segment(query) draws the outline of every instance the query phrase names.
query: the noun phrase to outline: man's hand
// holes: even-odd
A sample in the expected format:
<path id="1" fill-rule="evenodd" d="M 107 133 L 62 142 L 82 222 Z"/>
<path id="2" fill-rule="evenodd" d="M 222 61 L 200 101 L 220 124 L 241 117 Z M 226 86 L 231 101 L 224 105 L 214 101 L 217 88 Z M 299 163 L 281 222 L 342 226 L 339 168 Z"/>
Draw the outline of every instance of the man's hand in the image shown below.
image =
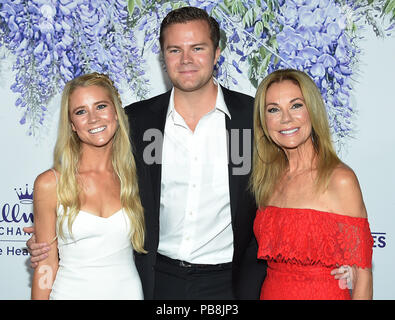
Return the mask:
<path id="1" fill-rule="evenodd" d="M 336 276 L 334 278 L 339 280 L 339 287 L 342 289 L 352 289 L 355 287 L 356 279 L 356 267 L 351 267 L 347 265 L 344 265 L 339 268 L 335 269 L 331 271 L 331 275 L 332 275 Z"/>
<path id="2" fill-rule="evenodd" d="M 32 237 L 26 242 L 27 247 L 29 252 L 31 256 L 30 260 L 31 264 L 29 265 L 33 268 L 35 268 L 38 266 L 38 262 L 48 257 L 48 251 L 50 250 L 50 246 L 46 243 L 36 243 L 36 241 L 34 233 L 34 227 L 24 227 L 23 230 L 26 233 L 31 234 L 33 233 Z"/>

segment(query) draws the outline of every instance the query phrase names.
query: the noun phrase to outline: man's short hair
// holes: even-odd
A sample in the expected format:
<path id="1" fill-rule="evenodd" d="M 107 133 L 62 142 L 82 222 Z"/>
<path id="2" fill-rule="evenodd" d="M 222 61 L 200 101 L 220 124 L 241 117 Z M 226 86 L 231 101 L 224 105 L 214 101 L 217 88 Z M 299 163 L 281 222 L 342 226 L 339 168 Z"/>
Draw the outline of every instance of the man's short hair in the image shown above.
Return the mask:
<path id="1" fill-rule="evenodd" d="M 186 23 L 190 21 L 194 21 L 199 20 L 206 21 L 209 27 L 210 31 L 210 36 L 215 50 L 219 47 L 220 34 L 220 30 L 218 22 L 214 18 L 210 17 L 206 11 L 202 9 L 194 7 L 188 6 L 190 7 L 182 7 L 174 10 L 168 13 L 166 17 L 162 21 L 160 29 L 160 35 L 159 39 L 162 53 L 164 49 L 164 32 L 166 28 L 173 24 L 180 23 Z"/>

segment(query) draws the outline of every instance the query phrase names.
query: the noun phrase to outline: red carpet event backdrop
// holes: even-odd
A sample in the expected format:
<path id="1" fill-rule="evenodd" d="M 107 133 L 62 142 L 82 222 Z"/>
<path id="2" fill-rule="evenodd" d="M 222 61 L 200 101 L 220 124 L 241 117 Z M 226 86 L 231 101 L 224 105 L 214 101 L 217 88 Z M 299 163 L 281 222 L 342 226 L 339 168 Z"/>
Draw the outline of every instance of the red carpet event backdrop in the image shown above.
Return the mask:
<path id="1" fill-rule="evenodd" d="M 108 74 L 120 90 L 124 105 L 162 93 L 170 87 L 160 52 L 158 37 L 160 24 L 164 16 L 172 9 L 189 5 L 203 8 L 221 24 L 221 56 L 215 68 L 215 76 L 225 87 L 254 96 L 257 85 L 270 72 L 280 68 L 294 68 L 305 71 L 312 77 L 322 92 L 326 105 L 334 142 L 342 160 L 354 169 L 359 179 L 368 213 L 374 244 L 373 257 L 374 299 L 395 299 L 395 263 L 394 246 L 395 224 L 395 172 L 392 159 L 395 155 L 395 134 L 393 130 L 395 115 L 394 89 L 395 59 L 395 0 L 228 0 L 214 1 L 78 0 L 0 0 L 0 116 L 1 122 L 0 237 L 0 299 L 30 299 L 32 274 L 25 242 L 30 237 L 23 232 L 22 227 L 33 225 L 32 201 L 34 180 L 37 175 L 52 166 L 52 154 L 57 132 L 61 91 L 67 81 L 82 74 L 95 71 Z"/>

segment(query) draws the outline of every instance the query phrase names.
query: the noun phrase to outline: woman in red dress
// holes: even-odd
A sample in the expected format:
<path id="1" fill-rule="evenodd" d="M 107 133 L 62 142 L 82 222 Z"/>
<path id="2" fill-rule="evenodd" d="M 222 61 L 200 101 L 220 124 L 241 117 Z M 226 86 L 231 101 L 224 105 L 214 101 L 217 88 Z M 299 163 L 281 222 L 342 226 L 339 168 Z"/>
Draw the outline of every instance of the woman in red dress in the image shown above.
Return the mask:
<path id="1" fill-rule="evenodd" d="M 261 289 L 261 299 L 372 299 L 372 251 L 373 241 L 370 231 L 366 211 L 358 181 L 353 171 L 338 158 L 332 145 L 326 111 L 319 89 L 308 75 L 300 71 L 288 69 L 275 71 L 264 79 L 257 90 L 255 102 L 254 127 L 255 143 L 251 186 L 259 207 L 254 224 L 254 230 L 259 245 L 258 258 L 268 260 L 267 276 Z M 356 281 L 351 296 L 348 288 L 342 288 L 329 272 L 340 265 L 356 266 Z"/>

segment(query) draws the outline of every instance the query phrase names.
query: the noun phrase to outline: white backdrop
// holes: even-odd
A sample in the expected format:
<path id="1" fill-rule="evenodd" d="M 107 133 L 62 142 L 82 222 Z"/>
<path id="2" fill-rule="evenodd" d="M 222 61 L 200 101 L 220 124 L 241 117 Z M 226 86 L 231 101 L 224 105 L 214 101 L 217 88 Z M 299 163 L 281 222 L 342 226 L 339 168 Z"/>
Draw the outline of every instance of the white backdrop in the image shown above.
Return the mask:
<path id="1" fill-rule="evenodd" d="M 359 112 L 357 123 L 357 131 L 356 138 L 348 143 L 348 150 L 342 158 L 347 164 L 353 168 L 357 175 L 360 183 L 368 213 L 371 230 L 375 241 L 373 253 L 373 267 L 374 299 L 395 299 L 395 255 L 393 238 L 395 234 L 395 171 L 394 167 L 395 147 L 395 134 L 394 130 L 395 112 L 395 102 L 393 98 L 394 91 L 395 57 L 395 38 L 384 40 L 376 38 L 372 33 L 368 32 L 362 48 L 364 52 L 361 56 L 361 74 L 355 86 L 354 94 Z"/>
<path id="2" fill-rule="evenodd" d="M 368 211 L 371 228 L 375 240 L 373 260 L 374 290 L 374 299 L 395 299 L 395 263 L 393 234 L 395 236 L 395 171 L 392 166 L 395 155 L 395 134 L 393 128 L 395 117 L 394 87 L 395 61 L 395 38 L 388 38 L 383 40 L 375 36 L 368 30 L 361 45 L 363 51 L 360 57 L 360 73 L 357 77 L 353 93 L 358 112 L 355 139 L 348 140 L 340 157 L 354 169 L 359 179 Z M 0 299 L 30 299 L 31 271 L 26 250 L 23 250 L 28 236 L 23 233 L 22 228 L 31 224 L 32 205 L 29 200 L 35 177 L 41 172 L 52 166 L 52 153 L 56 137 L 58 113 L 52 114 L 50 124 L 40 139 L 35 140 L 26 135 L 24 127 L 18 124 L 21 114 L 14 106 L 16 95 L 9 89 L 15 76 L 11 69 L 12 61 L 2 60 L 1 65 L 0 89 L 1 105 L 0 111 L 1 133 L 0 151 L 2 150 L 0 161 L 1 168 L 0 195 Z M 151 96 L 166 91 L 166 82 L 158 83 L 158 79 L 162 79 L 158 58 L 152 54 L 152 61 L 146 64 L 151 67 L 147 72 L 151 81 L 155 86 L 151 88 Z M 255 89 L 246 81 L 239 84 L 236 90 L 255 95 Z M 124 105 L 134 102 L 127 92 L 123 94 Z M 58 107 L 60 98 L 56 97 L 50 103 Z M 28 199 L 24 198 L 27 183 Z"/>

